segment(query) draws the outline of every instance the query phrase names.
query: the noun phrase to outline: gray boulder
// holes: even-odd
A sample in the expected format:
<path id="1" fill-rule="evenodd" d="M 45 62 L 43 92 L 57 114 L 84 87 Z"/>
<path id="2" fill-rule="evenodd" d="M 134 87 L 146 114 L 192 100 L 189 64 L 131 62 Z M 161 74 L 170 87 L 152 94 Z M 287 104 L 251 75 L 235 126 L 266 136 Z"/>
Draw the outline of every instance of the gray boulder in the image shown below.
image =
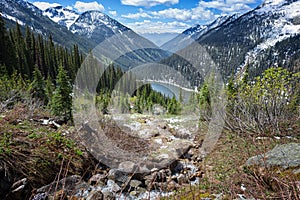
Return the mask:
<path id="1" fill-rule="evenodd" d="M 256 165 L 268 167 L 277 166 L 281 167 L 285 169 L 292 167 L 292 168 L 296 168 L 300 166 L 300 144 L 298 143 L 288 143 L 290 144 L 277 145 L 275 148 L 268 152 L 264 154 L 259 155 L 252 157 L 247 160 L 246 165 L 249 166 Z"/>

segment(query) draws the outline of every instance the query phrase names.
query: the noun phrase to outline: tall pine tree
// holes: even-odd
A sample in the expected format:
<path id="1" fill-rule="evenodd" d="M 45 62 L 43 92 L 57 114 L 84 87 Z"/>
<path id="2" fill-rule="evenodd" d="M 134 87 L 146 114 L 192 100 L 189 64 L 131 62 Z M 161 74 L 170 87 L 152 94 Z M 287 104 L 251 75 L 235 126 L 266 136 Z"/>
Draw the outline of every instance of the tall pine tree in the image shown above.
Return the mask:
<path id="1" fill-rule="evenodd" d="M 56 88 L 53 95 L 51 102 L 51 108 L 52 112 L 56 115 L 64 118 L 64 120 L 69 120 L 71 119 L 72 99 L 71 95 L 72 89 L 69 79 L 69 78 L 66 72 L 62 66 L 60 66 L 58 70 L 58 73 L 56 81 Z"/>
<path id="2" fill-rule="evenodd" d="M 45 95 L 45 83 L 42 75 L 40 71 L 36 65 L 34 72 L 33 73 L 33 80 L 31 84 L 30 85 L 30 91 L 33 97 L 36 99 L 43 101 L 45 104 L 45 102 L 47 99 Z"/>

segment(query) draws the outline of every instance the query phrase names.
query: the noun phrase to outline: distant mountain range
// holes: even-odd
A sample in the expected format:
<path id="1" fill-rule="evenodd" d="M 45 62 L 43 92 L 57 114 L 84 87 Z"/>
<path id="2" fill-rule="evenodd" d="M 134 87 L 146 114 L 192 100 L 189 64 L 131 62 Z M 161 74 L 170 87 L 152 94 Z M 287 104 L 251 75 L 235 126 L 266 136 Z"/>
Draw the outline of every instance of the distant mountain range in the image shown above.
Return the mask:
<path id="1" fill-rule="evenodd" d="M 273 66 L 281 66 L 289 69 L 293 71 L 300 71 L 300 0 L 266 0 L 263 4 L 251 11 L 242 15 L 224 16 L 220 17 L 211 24 L 203 26 L 199 25 L 189 28 L 180 35 L 161 46 L 165 49 L 176 48 L 181 49 L 188 43 L 195 40 L 206 50 L 221 71 L 224 79 L 227 79 L 234 74 L 238 76 L 242 74 L 246 65 L 250 66 L 250 72 L 251 76 L 256 76 L 261 74 L 263 70 Z M 186 66 L 181 66 L 183 71 Z"/>
<path id="2" fill-rule="evenodd" d="M 131 30 L 117 21 L 111 18 L 107 15 L 99 11 L 88 11 L 80 14 L 72 10 L 70 10 L 61 6 L 56 6 L 58 7 L 53 7 L 46 9 L 43 13 L 44 16 L 47 16 L 53 21 L 68 28 L 71 32 L 75 34 L 86 38 L 94 42 L 99 43 L 108 38 L 116 34 L 118 34 Z"/>
<path id="3" fill-rule="evenodd" d="M 71 47 L 75 44 L 78 44 L 81 50 L 86 53 L 93 49 L 107 39 L 113 36 L 119 35 L 117 40 L 120 44 L 111 45 L 106 47 L 111 52 L 120 52 L 120 58 L 116 58 L 113 62 L 120 66 L 125 70 L 148 62 L 156 62 L 169 55 L 161 50 L 153 43 L 133 31 L 107 15 L 99 11 L 88 11 L 80 14 L 76 12 L 60 6 L 48 8 L 44 12 L 30 3 L 22 0 L 2 0 L 0 3 L 2 9 L 1 14 L 4 18 L 8 26 L 14 26 L 17 21 L 23 28 L 27 25 L 36 32 L 41 34 L 48 38 L 51 34 L 54 41 L 66 47 Z M 131 50 L 135 50 L 134 51 L 127 53 Z M 125 55 L 122 54 L 123 51 Z"/>
<path id="4" fill-rule="evenodd" d="M 30 3 L 22 0 L 1 0 L 0 4 L 1 8 L 1 14 L 5 19 L 7 26 L 12 26 L 17 22 L 23 26 L 27 25 L 36 32 L 42 34 L 47 38 L 51 34 L 54 41 L 67 47 L 71 47 L 75 43 L 79 45 L 80 49 L 86 53 L 102 42 L 114 36 L 123 34 L 121 44 L 115 43 L 109 47 L 110 51 L 121 52 L 127 52 L 129 46 L 141 47 L 120 57 L 113 60 L 124 69 L 128 69 L 149 62 L 159 62 L 171 66 L 175 69 L 182 72 L 190 80 L 195 84 L 199 84 L 202 80 L 194 80 L 198 73 L 193 70 L 188 62 L 184 62 L 175 56 L 168 58 L 170 55 L 169 50 L 175 51 L 187 47 L 194 40 L 204 48 L 218 67 L 225 80 L 234 74 L 238 76 L 243 74 L 246 64 L 250 66 L 250 72 L 251 76 L 259 75 L 264 70 L 272 66 L 281 66 L 299 72 L 300 60 L 300 0 L 266 0 L 263 4 L 243 15 L 237 14 L 230 16 L 222 16 L 218 18 L 213 22 L 207 25 L 197 25 L 186 30 L 181 34 L 164 44 L 160 49 L 153 43 L 139 35 L 132 30 L 105 14 L 98 11 L 89 11 L 82 13 L 78 13 L 61 6 L 49 8 L 43 11 L 39 9 Z"/>

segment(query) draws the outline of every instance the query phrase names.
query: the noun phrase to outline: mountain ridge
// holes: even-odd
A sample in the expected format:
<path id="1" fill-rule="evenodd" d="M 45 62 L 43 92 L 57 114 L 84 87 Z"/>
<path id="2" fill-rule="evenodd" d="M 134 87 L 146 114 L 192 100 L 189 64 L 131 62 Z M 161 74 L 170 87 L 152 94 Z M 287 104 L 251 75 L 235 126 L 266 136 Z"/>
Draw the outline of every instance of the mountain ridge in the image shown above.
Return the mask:
<path id="1" fill-rule="evenodd" d="M 181 35 L 162 46 L 165 47 L 179 46 L 178 50 L 187 46 L 186 41 L 190 40 L 190 43 L 195 41 L 200 45 L 205 48 L 207 52 L 218 67 L 225 80 L 229 79 L 233 74 L 237 75 L 243 73 L 245 66 L 251 66 L 249 70 L 252 77 L 259 75 L 266 69 L 273 66 L 281 66 L 292 70 L 299 69 L 299 67 L 292 67 L 297 63 L 300 57 L 300 53 L 299 46 L 292 44 L 287 44 L 290 42 L 299 43 L 295 38 L 300 35 L 300 0 L 267 0 L 256 8 L 242 15 L 237 15 L 231 18 L 229 17 L 217 26 L 210 28 L 203 33 L 201 28 L 192 27 L 184 31 Z M 280 48 L 285 48 L 287 55 L 285 55 Z M 183 43 L 182 47 L 177 44 Z M 187 66 L 181 66 L 183 69 Z M 179 38 L 181 40 L 175 40 Z"/>
<path id="2" fill-rule="evenodd" d="M 26 26 L 28 26 L 37 33 L 41 33 L 46 38 L 51 35 L 54 42 L 58 43 L 66 47 L 70 48 L 77 43 L 80 49 L 87 54 L 93 49 L 111 37 L 118 35 L 118 41 L 124 44 L 109 45 L 111 49 L 108 49 L 112 52 L 122 52 L 127 55 L 121 55 L 120 58 L 116 58 L 120 66 L 125 70 L 147 62 L 158 61 L 168 55 L 162 51 L 152 42 L 139 35 L 132 30 L 105 14 L 99 11 L 87 11 L 77 15 L 77 13 L 63 7 L 54 7 L 46 9 L 44 12 L 27 1 L 19 0 L 15 1 L 11 0 L 4 0 L 0 3 L 3 8 L 8 8 L 0 12 L 4 17 L 8 27 L 13 27 L 17 21 L 23 28 L 24 31 Z M 128 50 L 128 46 L 134 47 Z M 114 60 L 108 62 L 114 62 Z"/>
<path id="3" fill-rule="evenodd" d="M 123 44 L 115 44 L 117 47 L 110 47 L 110 52 L 127 52 L 115 60 L 126 70 L 147 62 L 156 62 L 166 58 L 169 54 L 163 51 L 171 52 L 175 52 L 185 47 L 192 42 L 196 42 L 205 48 L 210 56 L 219 68 L 225 80 L 234 73 L 235 75 L 241 73 L 246 65 L 251 65 L 250 73 L 253 75 L 258 75 L 265 69 L 271 66 L 285 65 L 284 67 L 291 67 L 294 63 L 298 63 L 297 58 L 299 50 L 296 45 L 291 45 L 290 49 L 287 47 L 289 42 L 293 42 L 297 44 L 297 39 L 300 32 L 300 0 L 267 0 L 256 8 L 244 14 L 236 14 L 228 16 L 221 16 L 211 23 L 206 25 L 196 25 L 182 32 L 182 34 L 164 44 L 160 49 L 152 42 L 139 35 L 132 30 L 105 14 L 99 11 L 87 11 L 83 13 L 79 13 L 60 6 L 52 7 L 42 11 L 28 2 L 21 0 L 2 0 L 0 6 L 4 8 L 1 13 L 11 25 L 17 21 L 22 25 L 28 25 L 38 33 L 42 33 L 46 38 L 51 34 L 56 42 L 68 47 L 78 43 L 82 50 L 86 53 L 109 38 L 120 34 Z M 128 54 L 127 44 L 142 48 L 138 51 L 134 49 Z M 289 55 L 285 55 L 280 48 L 284 48 Z M 186 69 L 186 66 L 182 65 L 178 66 Z M 143 48 L 143 44 L 149 49 Z M 190 71 L 184 69 L 181 71 Z M 177 62 L 172 61 L 173 64 Z"/>

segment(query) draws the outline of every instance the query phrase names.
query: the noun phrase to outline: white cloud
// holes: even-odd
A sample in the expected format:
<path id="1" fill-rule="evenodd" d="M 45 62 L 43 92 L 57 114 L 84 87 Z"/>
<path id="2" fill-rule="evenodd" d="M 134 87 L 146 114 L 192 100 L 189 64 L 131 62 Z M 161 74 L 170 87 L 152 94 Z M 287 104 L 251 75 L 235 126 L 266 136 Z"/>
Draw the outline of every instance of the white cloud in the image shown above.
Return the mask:
<path id="1" fill-rule="evenodd" d="M 223 7 L 221 10 L 224 12 L 229 13 L 241 12 L 250 10 L 251 9 L 248 5 L 240 3 L 238 3 L 227 7 Z"/>
<path id="2" fill-rule="evenodd" d="M 145 21 L 130 23 L 126 24 L 127 26 L 137 32 L 142 34 L 149 33 L 179 33 L 185 30 L 190 27 L 190 25 L 183 22 L 173 21 L 175 22 L 164 22 L 158 21 L 156 22 L 148 20 L 143 20 Z"/>
<path id="3" fill-rule="evenodd" d="M 143 19 L 145 21 L 126 24 L 134 30 L 140 33 L 151 33 L 180 32 L 191 26 L 191 24 L 211 22 L 218 17 L 225 14 L 242 13 L 251 10 L 249 4 L 255 3 L 258 0 L 216 0 L 208 1 L 200 0 L 197 6 L 189 9 L 171 8 L 155 11 L 146 11 L 140 8 L 138 13 L 130 13 L 122 16 L 123 18 L 138 19 Z M 122 0 L 122 4 L 126 1 L 128 4 L 129 2 L 141 5 L 145 5 L 147 1 L 148 6 L 153 2 L 163 2 L 168 0 L 139 1 L 141 0 Z M 222 12 L 217 14 L 213 10 L 214 8 Z M 171 21 L 172 20 L 176 22 L 165 22 L 165 20 Z M 154 21 L 159 19 L 162 21 Z"/>
<path id="4" fill-rule="evenodd" d="M 205 1 L 201 1 L 199 2 L 199 6 L 203 6 L 205 8 L 215 8 L 219 9 L 220 8 L 225 7 L 225 2 L 223 1 L 214 0 L 212 1 L 207 2 Z"/>
<path id="5" fill-rule="evenodd" d="M 84 3 L 86 2 L 76 1 L 75 5 L 74 6 L 75 10 L 76 8 L 78 12 L 83 12 L 91 10 L 95 10 L 104 11 L 105 9 L 103 5 L 96 2 L 97 1 L 92 2 Z"/>
<path id="6" fill-rule="evenodd" d="M 205 20 L 203 21 L 211 20 L 217 17 L 216 16 L 211 10 L 208 10 L 198 6 L 198 7 L 192 9 L 192 14 L 191 19 L 194 20 Z"/>
<path id="7" fill-rule="evenodd" d="M 62 5 L 58 3 L 54 3 L 42 2 L 33 2 L 32 4 L 36 6 L 37 7 L 42 10 L 46 10 L 47 8 L 52 7 L 60 6 Z"/>
<path id="8" fill-rule="evenodd" d="M 121 0 L 121 3 L 125 5 L 139 6 L 150 7 L 158 5 L 166 4 L 167 5 L 171 5 L 178 4 L 179 2 L 179 0 Z"/>
<path id="9" fill-rule="evenodd" d="M 163 10 L 157 11 L 152 12 L 151 14 L 157 17 L 161 17 L 183 21 L 192 20 L 206 20 L 210 19 L 214 16 L 212 12 L 210 10 L 206 10 L 200 7 L 197 7 L 189 10 L 185 9 L 171 8 Z"/>
<path id="10" fill-rule="evenodd" d="M 153 16 L 151 16 L 144 11 L 143 9 L 139 9 L 139 12 L 137 13 L 131 13 L 124 15 L 120 15 L 124 18 L 134 19 L 147 18 L 153 18 Z"/>
<path id="11" fill-rule="evenodd" d="M 251 9 L 247 4 L 251 4 L 256 2 L 256 0 L 217 0 L 213 0 L 208 2 L 200 0 L 198 7 L 208 8 L 212 8 L 217 9 L 224 12 L 229 14 L 237 12 L 243 12 L 247 11 Z"/>
<path id="12" fill-rule="evenodd" d="M 248 4 L 256 3 L 257 0 L 226 0 L 226 4 L 230 4 L 230 5 L 239 3 Z"/>
<path id="13" fill-rule="evenodd" d="M 117 11 L 109 11 L 110 14 L 115 17 L 116 15 L 117 17 Z"/>
<path id="14" fill-rule="evenodd" d="M 191 10 L 185 9 L 171 8 L 163 10 L 158 11 L 146 12 L 143 10 L 139 10 L 139 12 L 137 13 L 131 13 L 124 15 L 121 16 L 125 18 L 135 19 L 146 18 L 153 19 L 158 19 L 160 18 L 177 20 L 181 21 L 200 20 L 208 20 L 214 17 L 214 14 L 209 10 L 205 10 L 204 8 L 200 7 L 195 7 L 197 8 L 189 9 Z"/>
<path id="15" fill-rule="evenodd" d="M 170 8 L 168 9 L 157 11 L 155 11 L 150 14 L 154 14 L 152 15 L 159 17 L 175 19 L 180 20 L 187 20 L 191 18 L 191 12 L 190 10 L 174 8 Z"/>

